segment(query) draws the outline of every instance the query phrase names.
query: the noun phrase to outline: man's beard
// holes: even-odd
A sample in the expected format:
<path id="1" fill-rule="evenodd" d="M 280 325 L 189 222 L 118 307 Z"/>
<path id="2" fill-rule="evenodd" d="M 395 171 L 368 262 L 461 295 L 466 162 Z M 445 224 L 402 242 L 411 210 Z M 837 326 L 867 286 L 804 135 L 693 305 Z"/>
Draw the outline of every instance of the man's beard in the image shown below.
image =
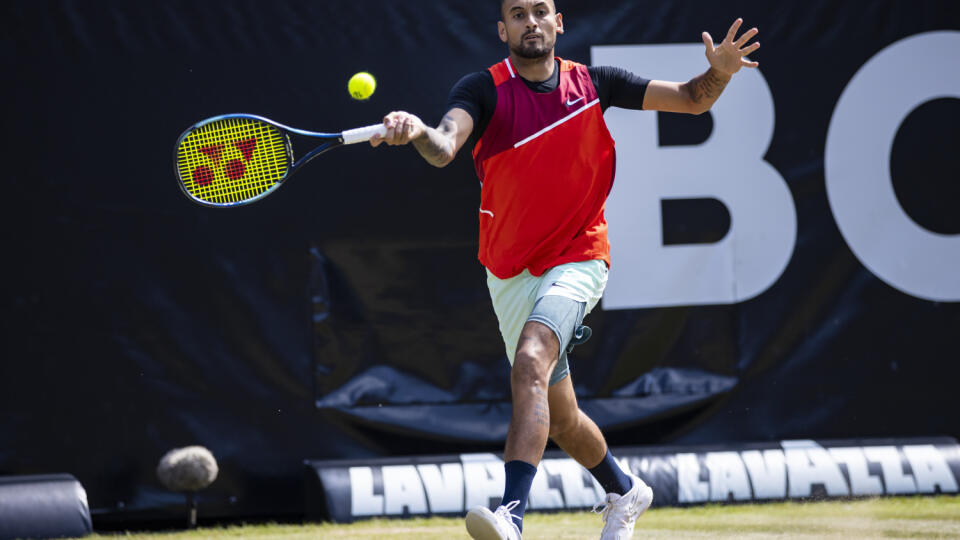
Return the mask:
<path id="1" fill-rule="evenodd" d="M 552 45 L 550 46 L 542 39 L 538 42 L 531 42 L 521 41 L 520 45 L 515 47 L 511 47 L 511 51 L 519 57 L 527 59 L 540 59 L 549 55 L 553 48 Z"/>

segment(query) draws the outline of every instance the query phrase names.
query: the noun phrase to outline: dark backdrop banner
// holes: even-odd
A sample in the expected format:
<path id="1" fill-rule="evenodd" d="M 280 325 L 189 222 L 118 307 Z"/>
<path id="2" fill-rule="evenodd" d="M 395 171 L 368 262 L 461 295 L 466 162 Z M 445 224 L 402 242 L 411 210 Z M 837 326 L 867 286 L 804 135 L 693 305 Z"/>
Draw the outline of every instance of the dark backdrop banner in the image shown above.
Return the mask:
<path id="1" fill-rule="evenodd" d="M 182 496 L 166 492 L 154 478 L 155 463 L 172 447 L 202 443 L 220 459 L 220 479 L 200 497 L 200 517 L 302 516 L 304 461 L 500 451 L 509 415 L 508 367 L 476 254 L 478 189 L 467 149 L 445 170 L 432 169 L 409 148 L 349 147 L 319 158 L 274 195 L 252 206 L 225 210 L 197 207 L 181 195 L 173 174 L 172 147 L 181 130 L 203 118 L 230 112 L 256 113 L 299 128 L 332 131 L 375 123 L 390 109 L 412 110 L 432 125 L 440 120 L 449 88 L 464 74 L 486 68 L 507 54 L 496 34 L 496 8 L 469 0 L 443 2 L 241 1 L 72 2 L 3 2 L 0 55 L 4 76 L 4 357 L 0 369 L 0 474 L 72 473 L 85 486 L 96 525 L 181 516 Z M 960 304 L 959 47 L 960 12 L 953 1 L 791 2 L 560 2 L 567 29 L 557 45 L 560 56 L 585 63 L 619 63 L 648 78 L 686 80 L 706 69 L 699 33 L 707 29 L 718 41 L 736 16 L 761 29 L 760 70 L 739 74 L 713 112 L 697 117 L 609 110 L 607 118 L 618 144 L 619 172 L 608 210 L 614 246 L 610 288 L 604 302 L 588 319 L 595 337 L 576 351 L 571 364 L 580 403 L 618 445 L 707 444 L 794 439 L 960 436 L 955 417 Z M 369 102 L 353 101 L 344 88 L 350 75 L 363 69 L 377 75 L 379 88 Z"/>

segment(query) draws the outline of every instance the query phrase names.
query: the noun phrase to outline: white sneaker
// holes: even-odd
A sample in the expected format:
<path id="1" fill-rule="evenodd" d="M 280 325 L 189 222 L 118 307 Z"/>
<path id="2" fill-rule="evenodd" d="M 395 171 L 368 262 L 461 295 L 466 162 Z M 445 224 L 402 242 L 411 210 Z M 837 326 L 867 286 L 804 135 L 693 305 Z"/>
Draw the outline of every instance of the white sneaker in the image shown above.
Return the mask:
<path id="1" fill-rule="evenodd" d="M 623 496 L 613 493 L 607 493 L 606 500 L 598 503 L 594 507 L 593 512 L 601 514 L 604 525 L 601 535 L 601 540 L 626 540 L 632 537 L 636 520 L 640 517 L 651 504 L 653 499 L 653 490 L 639 478 L 628 473 L 633 482 L 632 488 Z"/>
<path id="2" fill-rule="evenodd" d="M 466 516 L 466 528 L 471 537 L 476 540 L 521 540 L 521 533 L 513 518 L 518 516 L 514 516 L 509 512 L 519 505 L 519 501 L 513 501 L 504 506 L 498 507 L 496 511 L 492 512 L 486 507 L 477 507 L 470 510 Z"/>

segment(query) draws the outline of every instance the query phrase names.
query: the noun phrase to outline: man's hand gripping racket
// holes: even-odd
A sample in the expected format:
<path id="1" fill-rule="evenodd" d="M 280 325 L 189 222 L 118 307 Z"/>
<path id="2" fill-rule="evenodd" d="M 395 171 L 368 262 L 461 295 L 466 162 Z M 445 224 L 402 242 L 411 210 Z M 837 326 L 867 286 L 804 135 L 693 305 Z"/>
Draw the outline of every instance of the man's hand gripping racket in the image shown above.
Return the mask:
<path id="1" fill-rule="evenodd" d="M 376 136 L 382 137 L 388 132 L 383 123 L 336 133 L 319 133 L 292 128 L 262 117 L 246 114 L 231 114 L 206 119 L 188 128 L 178 139 L 175 152 L 175 169 L 182 190 L 193 201 L 206 206 L 223 207 L 248 204 L 261 199 L 273 192 L 289 177 L 312 159 L 336 147 L 367 141 Z M 294 153 L 291 138 L 293 134 L 321 140 L 320 145 L 300 156 Z"/>

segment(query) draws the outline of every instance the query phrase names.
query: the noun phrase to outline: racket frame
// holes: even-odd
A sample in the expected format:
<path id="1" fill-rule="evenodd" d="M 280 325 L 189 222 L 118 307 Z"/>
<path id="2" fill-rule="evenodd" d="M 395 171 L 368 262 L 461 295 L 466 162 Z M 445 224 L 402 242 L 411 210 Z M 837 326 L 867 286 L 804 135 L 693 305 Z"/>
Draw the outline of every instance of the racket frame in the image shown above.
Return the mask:
<path id="1" fill-rule="evenodd" d="M 258 115 L 243 113 L 234 113 L 211 117 L 196 123 L 185 130 L 177 140 L 173 153 L 173 162 L 181 191 L 192 201 L 204 206 L 219 208 L 247 205 L 256 202 L 277 190 L 280 186 L 302 166 L 318 156 L 344 144 L 344 138 L 342 133 L 331 133 L 315 132 L 291 127 Z M 285 149 L 291 165 L 287 169 L 285 174 L 276 181 L 273 186 L 252 198 L 234 202 L 217 203 L 203 200 L 196 197 L 188 191 L 180 173 L 178 157 L 180 146 L 184 139 L 196 130 L 208 124 L 229 119 L 247 119 L 266 123 L 279 129 L 284 138 Z M 323 139 L 329 141 L 316 147 L 298 159 L 294 161 L 293 147 L 290 138 L 290 133 L 316 139 Z"/>

